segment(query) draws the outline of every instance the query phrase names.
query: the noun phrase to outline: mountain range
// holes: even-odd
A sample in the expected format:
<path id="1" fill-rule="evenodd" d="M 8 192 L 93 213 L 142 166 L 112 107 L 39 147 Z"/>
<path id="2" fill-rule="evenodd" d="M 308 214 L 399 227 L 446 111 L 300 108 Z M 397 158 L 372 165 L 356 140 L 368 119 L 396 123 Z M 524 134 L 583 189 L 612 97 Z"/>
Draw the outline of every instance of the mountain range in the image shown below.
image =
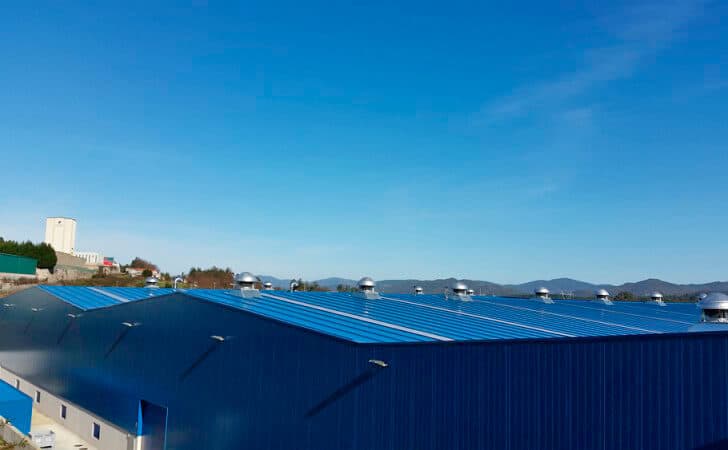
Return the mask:
<path id="1" fill-rule="evenodd" d="M 636 296 L 644 296 L 654 291 L 658 291 L 667 296 L 687 295 L 705 292 L 728 292 L 728 281 L 721 282 L 717 281 L 703 284 L 676 284 L 657 279 L 648 279 L 636 282 L 630 282 L 619 285 L 590 283 L 569 278 L 561 278 L 549 280 L 537 280 L 519 284 L 499 284 L 487 281 L 447 278 L 448 279 L 425 280 L 410 279 L 400 280 L 377 280 L 377 290 L 383 293 L 404 293 L 411 292 L 414 285 L 423 287 L 425 293 L 442 293 L 446 286 L 451 286 L 454 281 L 463 281 L 478 294 L 489 295 L 518 295 L 531 294 L 536 288 L 545 287 L 555 294 L 564 293 L 579 297 L 591 297 L 596 289 L 604 288 L 614 295 L 620 292 L 629 292 Z M 356 286 L 357 280 L 336 277 L 332 277 L 313 281 L 326 288 L 333 290 L 339 285 Z M 290 281 L 270 276 L 261 276 L 261 281 L 270 281 L 276 287 L 287 289 Z"/>

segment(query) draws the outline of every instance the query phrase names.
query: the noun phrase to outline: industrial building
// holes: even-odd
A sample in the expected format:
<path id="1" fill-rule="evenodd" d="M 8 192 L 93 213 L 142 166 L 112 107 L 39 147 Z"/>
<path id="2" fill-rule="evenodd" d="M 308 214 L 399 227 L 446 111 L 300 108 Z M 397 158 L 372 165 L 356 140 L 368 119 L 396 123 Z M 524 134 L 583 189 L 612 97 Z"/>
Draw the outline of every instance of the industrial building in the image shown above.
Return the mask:
<path id="1" fill-rule="evenodd" d="M 35 407 L 103 450 L 198 449 L 567 449 L 654 449 L 725 448 L 728 442 L 728 338 L 720 297 L 714 296 L 706 312 L 692 304 L 614 301 L 602 298 L 589 301 L 551 299 L 543 289 L 530 299 L 477 296 L 459 283 L 445 295 L 379 294 L 372 279 L 361 279 L 359 293 L 333 293 L 257 290 L 255 276 L 240 274 L 235 289 L 184 289 L 137 288 L 41 286 L 6 297 L 0 310 L 0 379 L 34 397 Z M 710 332 L 690 332 L 700 321 L 716 318 Z"/>
<path id="2" fill-rule="evenodd" d="M 73 255 L 75 251 L 76 227 L 77 224 L 75 219 L 63 217 L 49 217 L 46 219 L 45 238 L 44 242 L 51 245 L 55 251 Z"/>
<path id="3" fill-rule="evenodd" d="M 112 257 L 104 257 L 101 253 L 94 251 L 80 251 L 76 250 L 76 234 L 77 222 L 74 218 L 58 217 L 48 217 L 46 221 L 45 234 L 45 238 L 44 242 L 52 246 L 56 252 L 58 259 L 58 267 L 68 272 L 89 271 L 95 272 L 102 267 L 105 272 L 119 272 L 121 267 L 117 264 Z M 66 278 L 84 278 L 72 274 Z"/>

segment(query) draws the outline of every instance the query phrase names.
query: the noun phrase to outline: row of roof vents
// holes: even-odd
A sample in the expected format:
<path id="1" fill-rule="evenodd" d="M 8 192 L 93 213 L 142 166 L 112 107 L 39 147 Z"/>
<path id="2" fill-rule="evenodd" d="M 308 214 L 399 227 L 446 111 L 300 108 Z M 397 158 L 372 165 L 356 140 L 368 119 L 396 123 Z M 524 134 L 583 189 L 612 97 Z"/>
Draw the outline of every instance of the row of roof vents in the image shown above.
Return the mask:
<path id="1" fill-rule="evenodd" d="M 709 322 L 715 319 L 728 323 L 728 295 L 721 293 L 714 293 L 710 294 L 700 294 L 699 299 L 699 305 L 703 311 L 711 311 L 704 314 L 704 322 Z M 241 290 L 250 293 L 245 296 L 255 296 L 259 292 L 254 285 L 261 282 L 260 278 L 249 272 L 242 272 L 234 276 L 235 286 Z M 375 288 L 377 283 L 370 277 L 362 277 L 357 284 L 360 294 L 369 299 L 381 298 Z M 468 299 L 476 292 L 461 281 L 456 281 L 451 288 L 455 296 Z M 545 287 L 539 287 L 534 291 L 535 297 L 547 303 L 554 303 L 550 298 L 550 291 Z M 607 304 L 612 304 L 609 292 L 602 288 L 595 291 L 595 298 Z M 664 307 L 664 295 L 656 291 L 650 294 L 651 301 Z M 145 279 L 145 288 L 158 288 L 158 279 L 152 276 Z M 273 290 L 272 282 L 267 281 L 262 283 L 263 290 Z M 423 295 L 424 289 L 420 286 L 414 286 L 414 294 Z M 290 290 L 295 290 L 299 285 L 293 280 L 290 285 Z M 717 311 L 726 311 L 725 315 L 717 313 Z"/>
<path id="2" fill-rule="evenodd" d="M 540 287 L 534 290 L 534 297 L 546 303 L 553 303 L 550 297 L 550 291 L 544 287 Z M 601 288 L 595 291 L 595 298 L 603 303 L 611 305 L 610 294 L 606 289 Z M 660 292 L 654 291 L 650 296 L 651 300 L 657 304 L 664 306 L 663 296 Z"/>
<path id="3" fill-rule="evenodd" d="M 718 330 L 724 330 L 728 322 L 728 295 L 716 292 L 709 294 L 701 294 L 699 298 L 698 307 L 702 310 L 700 323 L 691 328 L 691 331 L 711 331 L 716 330 L 716 325 L 722 325 Z M 243 272 L 235 275 L 234 284 L 240 291 L 241 298 L 255 298 L 260 296 L 260 291 L 255 287 L 257 283 L 261 283 L 260 278 L 249 272 Z M 358 292 L 354 295 L 367 299 L 380 299 L 381 297 L 376 290 L 376 282 L 370 277 L 363 277 L 357 282 Z M 474 292 L 463 281 L 455 281 L 451 287 L 452 294 L 457 298 L 463 300 L 470 300 Z M 534 297 L 545 303 L 554 303 L 550 296 L 550 291 L 545 287 L 540 287 L 534 290 Z M 595 291 L 595 298 L 609 305 L 613 304 L 608 291 L 602 288 Z M 663 294 L 656 291 L 650 294 L 651 301 L 661 306 L 665 306 Z M 158 279 L 152 276 L 145 279 L 145 287 L 152 289 L 158 288 Z M 414 295 L 423 295 L 424 289 L 420 286 L 414 286 Z M 273 290 L 272 282 L 262 282 L 263 290 Z M 298 286 L 294 279 L 289 286 L 291 291 L 295 290 Z"/>

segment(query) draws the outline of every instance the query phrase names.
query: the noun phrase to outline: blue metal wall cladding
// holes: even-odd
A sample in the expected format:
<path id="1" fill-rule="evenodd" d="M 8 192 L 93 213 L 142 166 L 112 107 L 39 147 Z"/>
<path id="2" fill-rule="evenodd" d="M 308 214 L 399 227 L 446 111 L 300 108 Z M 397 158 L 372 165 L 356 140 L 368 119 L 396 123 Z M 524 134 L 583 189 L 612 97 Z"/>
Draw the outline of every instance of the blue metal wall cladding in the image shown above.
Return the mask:
<path id="1" fill-rule="evenodd" d="M 79 310 L 36 288 L 12 295 L 13 308 L 0 309 L 0 365 L 134 433 L 139 399 L 169 407 L 168 448 L 173 449 L 467 449 L 680 449 L 728 446 L 728 333 L 652 334 L 594 338 L 359 344 L 178 293 L 89 311 L 74 320 L 65 314 Z M 211 334 L 227 337 L 223 343 L 210 338 Z M 139 324 L 131 329 L 120 324 L 124 321 Z M 368 361 L 382 360 L 387 368 Z"/>
<path id="2" fill-rule="evenodd" d="M 27 435 L 30 431 L 32 410 L 32 399 L 28 396 L 2 381 L 0 381 L 0 416 L 7 420 L 21 432 Z"/>

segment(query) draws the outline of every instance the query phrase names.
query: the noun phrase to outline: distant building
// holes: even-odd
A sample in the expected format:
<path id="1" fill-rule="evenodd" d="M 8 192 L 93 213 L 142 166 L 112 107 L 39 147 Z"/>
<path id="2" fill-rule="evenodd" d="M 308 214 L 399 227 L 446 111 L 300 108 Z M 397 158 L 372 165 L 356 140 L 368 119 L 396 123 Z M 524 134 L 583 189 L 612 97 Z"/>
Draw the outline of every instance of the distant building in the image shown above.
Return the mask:
<path id="1" fill-rule="evenodd" d="M 104 261 L 104 258 L 99 252 L 78 251 L 80 252 L 75 252 L 75 256 L 79 257 L 84 259 L 88 265 L 94 265 L 96 266 L 103 265 Z"/>
<path id="2" fill-rule="evenodd" d="M 104 273 L 118 273 L 121 271 L 120 264 L 115 261 L 114 257 L 103 257 L 103 261 L 101 266 L 103 269 Z"/>
<path id="3" fill-rule="evenodd" d="M 83 269 L 87 268 L 86 262 L 83 258 L 64 252 L 56 251 L 57 262 L 56 267 L 75 268 L 79 268 Z"/>
<path id="4" fill-rule="evenodd" d="M 55 251 L 73 255 L 75 254 L 76 220 L 71 218 L 57 217 L 48 217 L 46 221 L 45 238 L 44 242 L 51 245 Z"/>

